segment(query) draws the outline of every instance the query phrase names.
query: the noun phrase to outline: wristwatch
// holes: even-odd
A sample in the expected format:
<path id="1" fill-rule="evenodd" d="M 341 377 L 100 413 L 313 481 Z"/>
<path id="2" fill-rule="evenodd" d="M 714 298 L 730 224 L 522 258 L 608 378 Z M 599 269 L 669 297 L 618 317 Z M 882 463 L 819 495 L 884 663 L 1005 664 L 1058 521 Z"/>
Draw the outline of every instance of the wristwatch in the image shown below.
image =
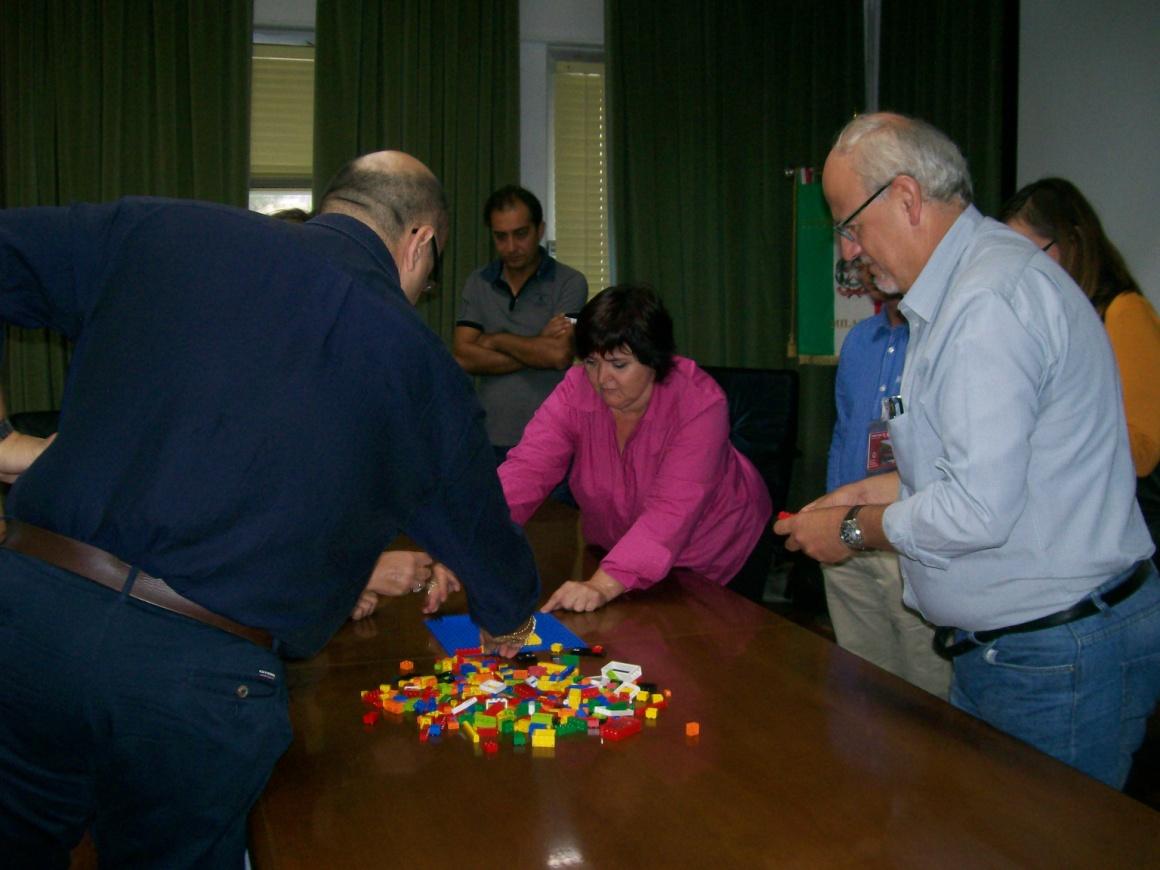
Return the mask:
<path id="1" fill-rule="evenodd" d="M 858 551 L 862 551 L 866 549 L 863 532 L 857 520 L 857 515 L 864 505 L 855 505 L 850 509 L 841 523 L 839 535 L 841 542 L 849 548 Z"/>

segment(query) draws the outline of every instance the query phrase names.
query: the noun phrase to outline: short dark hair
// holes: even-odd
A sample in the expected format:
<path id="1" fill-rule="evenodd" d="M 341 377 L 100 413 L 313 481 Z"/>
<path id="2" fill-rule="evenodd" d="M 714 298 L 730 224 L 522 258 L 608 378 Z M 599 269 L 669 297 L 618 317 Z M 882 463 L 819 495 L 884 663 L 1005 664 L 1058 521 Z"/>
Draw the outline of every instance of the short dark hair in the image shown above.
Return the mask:
<path id="1" fill-rule="evenodd" d="M 594 353 L 607 353 L 626 347 L 631 350 L 638 360 L 655 371 L 657 382 L 662 382 L 674 365 L 675 346 L 672 320 L 659 296 L 650 286 L 625 284 L 607 288 L 589 300 L 579 314 L 574 334 L 578 356 L 583 360 Z"/>
<path id="2" fill-rule="evenodd" d="M 528 208 L 533 227 L 539 227 L 543 222 L 543 211 L 541 203 L 536 196 L 525 188 L 515 185 L 507 185 L 493 192 L 488 198 L 484 206 L 483 215 L 484 224 L 490 229 L 490 218 L 494 212 L 514 207 L 518 203 L 522 203 Z"/>
<path id="3" fill-rule="evenodd" d="M 357 159 L 343 166 L 331 181 L 322 197 L 318 212 L 324 212 L 338 200 L 366 213 L 382 230 L 388 238 L 397 239 L 413 224 L 426 222 L 446 226 L 448 219 L 448 202 L 442 186 L 434 176 L 424 172 L 385 172 L 360 166 Z"/>
<path id="4" fill-rule="evenodd" d="M 999 218 L 1006 223 L 1019 219 L 1040 236 L 1053 241 L 1059 248 L 1061 265 L 1086 294 L 1102 317 L 1115 297 L 1124 292 L 1139 292 L 1139 287 L 1119 251 L 1107 236 L 1093 207 L 1073 183 L 1061 178 L 1051 177 L 1038 180 L 1017 191 L 1001 208 Z"/>
<path id="5" fill-rule="evenodd" d="M 302 208 L 288 208 L 273 212 L 269 216 L 275 219 L 291 223 L 295 223 L 299 224 L 307 222 L 311 218 L 311 214 Z"/>

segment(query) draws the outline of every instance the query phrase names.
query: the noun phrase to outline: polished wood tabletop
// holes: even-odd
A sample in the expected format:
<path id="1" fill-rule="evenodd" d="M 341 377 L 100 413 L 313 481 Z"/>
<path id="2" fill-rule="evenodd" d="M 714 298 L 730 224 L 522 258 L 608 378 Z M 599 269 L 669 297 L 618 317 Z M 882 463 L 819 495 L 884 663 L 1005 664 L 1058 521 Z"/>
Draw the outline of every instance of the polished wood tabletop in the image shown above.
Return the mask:
<path id="1" fill-rule="evenodd" d="M 429 673 L 442 652 L 422 623 L 417 597 L 391 600 L 366 622 L 348 624 L 319 657 L 291 666 L 291 713 L 296 736 L 251 816 L 251 859 L 255 869 L 395 866 L 656 867 L 1131 867 L 1160 866 L 1160 814 L 985 725 L 809 632 L 721 588 L 679 572 L 648 592 L 629 594 L 593 614 L 561 614 L 562 621 L 589 643 L 605 645 L 607 658 L 642 665 L 645 679 L 673 692 L 658 722 L 626 741 L 604 744 L 594 738 L 560 738 L 554 750 L 515 749 L 508 740 L 491 756 L 454 734 L 437 744 L 421 743 L 411 718 L 363 727 L 359 692 L 399 678 L 399 660 L 412 659 L 418 673 Z M 550 502 L 527 526 L 547 590 L 592 566 L 578 539 L 576 512 Z M 466 602 L 457 595 L 444 610 L 463 613 Z M 585 673 L 596 673 L 605 660 L 584 659 Z M 700 722 L 700 737 L 685 737 L 687 721 Z"/>

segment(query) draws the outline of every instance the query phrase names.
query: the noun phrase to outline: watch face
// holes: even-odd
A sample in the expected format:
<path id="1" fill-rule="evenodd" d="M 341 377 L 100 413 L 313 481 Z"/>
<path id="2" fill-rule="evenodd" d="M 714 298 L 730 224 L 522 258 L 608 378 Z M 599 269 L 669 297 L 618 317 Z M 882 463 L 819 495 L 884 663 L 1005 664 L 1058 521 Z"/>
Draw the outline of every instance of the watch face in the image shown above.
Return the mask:
<path id="1" fill-rule="evenodd" d="M 845 545 L 854 549 L 862 549 L 862 538 L 861 531 L 854 519 L 842 521 L 840 529 L 840 539 Z"/>

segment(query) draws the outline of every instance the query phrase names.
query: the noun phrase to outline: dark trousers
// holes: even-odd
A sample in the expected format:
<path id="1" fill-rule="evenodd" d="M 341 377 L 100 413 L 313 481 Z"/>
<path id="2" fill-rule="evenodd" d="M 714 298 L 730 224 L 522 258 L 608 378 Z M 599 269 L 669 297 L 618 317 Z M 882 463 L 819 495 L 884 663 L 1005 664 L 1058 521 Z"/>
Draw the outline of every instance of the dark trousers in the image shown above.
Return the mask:
<path id="1" fill-rule="evenodd" d="M 102 867 L 242 867 L 248 814 L 290 738 L 283 662 L 273 654 L 245 640 L 132 599 L 64 571 L 10 551 L 0 550 L 0 801 L 0 862 L 6 867 L 68 867 L 69 851 L 90 828 Z"/>

